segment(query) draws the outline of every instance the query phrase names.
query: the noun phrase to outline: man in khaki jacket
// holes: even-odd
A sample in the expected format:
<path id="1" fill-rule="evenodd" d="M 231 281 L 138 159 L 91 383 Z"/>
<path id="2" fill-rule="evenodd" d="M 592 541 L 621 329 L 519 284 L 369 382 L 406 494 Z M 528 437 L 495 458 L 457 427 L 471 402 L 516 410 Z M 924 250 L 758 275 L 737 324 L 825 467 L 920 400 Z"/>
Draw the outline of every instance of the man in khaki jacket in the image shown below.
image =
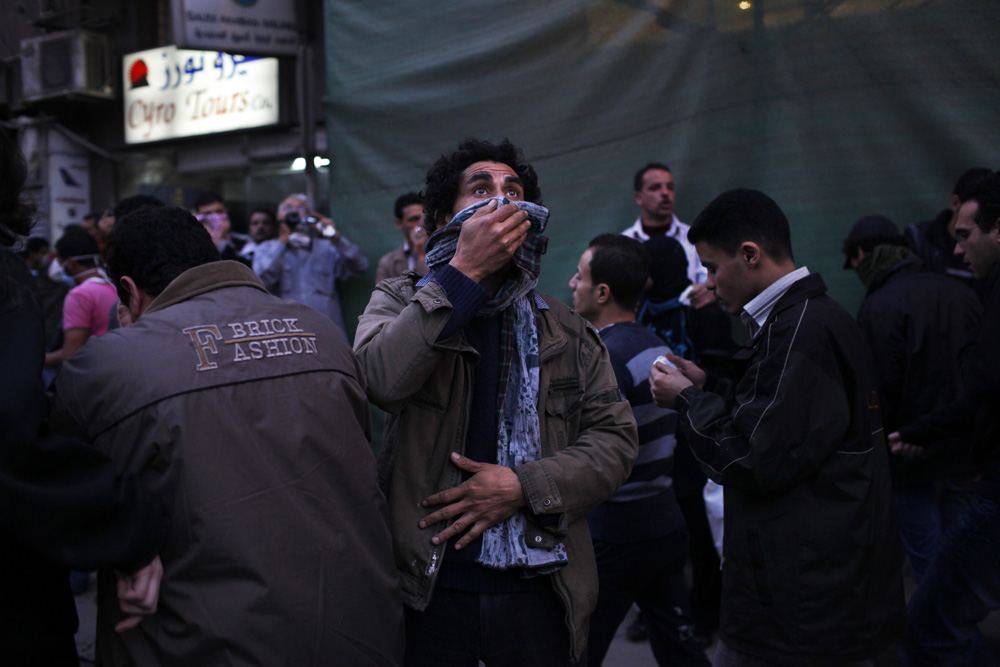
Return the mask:
<path id="1" fill-rule="evenodd" d="M 380 480 L 388 497 L 396 563 L 401 577 L 406 608 L 406 665 L 485 663 L 489 665 L 572 665 L 581 659 L 586 645 L 588 618 L 597 600 L 597 572 L 585 515 L 625 481 L 637 452 L 636 426 L 628 404 L 621 396 L 606 352 L 595 329 L 560 302 L 535 292 L 549 211 L 541 207 L 537 176 L 512 144 L 469 140 L 429 169 L 425 192 L 426 228 L 434 233 L 427 242 L 427 277 L 410 274 L 380 283 L 359 323 L 355 346 L 367 379 L 369 398 L 389 413 L 379 467 Z"/>
<path id="2" fill-rule="evenodd" d="M 103 664 L 168 665 L 399 665 L 402 657 L 402 612 L 383 495 L 377 490 L 364 379 L 350 348 L 332 321 L 311 308 L 270 296 L 248 266 L 221 260 L 205 228 L 183 209 L 146 207 L 119 220 L 109 238 L 109 272 L 132 324 L 89 342 L 65 365 L 57 382 L 56 417 L 109 455 L 121 470 L 134 473 L 170 512 L 173 526 L 161 555 L 164 571 L 158 611 L 134 629 L 115 636 L 114 582 L 102 576 L 99 593 L 99 654 Z"/>

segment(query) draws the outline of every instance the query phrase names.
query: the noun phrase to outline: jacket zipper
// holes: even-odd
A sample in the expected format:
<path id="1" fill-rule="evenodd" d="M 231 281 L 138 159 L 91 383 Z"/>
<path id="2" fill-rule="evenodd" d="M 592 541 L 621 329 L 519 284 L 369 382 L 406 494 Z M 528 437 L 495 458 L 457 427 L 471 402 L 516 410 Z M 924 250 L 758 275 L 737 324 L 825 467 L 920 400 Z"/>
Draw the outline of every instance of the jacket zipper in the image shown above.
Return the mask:
<path id="1" fill-rule="evenodd" d="M 428 604 L 432 595 L 440 568 L 448 542 L 447 540 L 441 544 L 433 547 L 429 563 L 424 574 L 430 578 L 427 596 Z M 471 403 L 468 399 L 468 388 L 471 383 L 467 382 L 463 394 L 464 416 L 459 429 L 459 437 L 455 451 L 464 455 L 463 443 L 471 409 Z M 452 472 L 449 488 L 456 486 L 461 482 L 461 471 L 456 468 Z"/>

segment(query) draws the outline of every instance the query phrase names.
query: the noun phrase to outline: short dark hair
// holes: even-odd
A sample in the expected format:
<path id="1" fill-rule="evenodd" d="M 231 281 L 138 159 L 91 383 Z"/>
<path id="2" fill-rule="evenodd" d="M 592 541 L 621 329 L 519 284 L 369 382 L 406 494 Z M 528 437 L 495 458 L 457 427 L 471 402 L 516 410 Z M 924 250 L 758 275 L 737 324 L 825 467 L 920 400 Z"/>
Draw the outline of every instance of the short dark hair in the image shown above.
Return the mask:
<path id="1" fill-rule="evenodd" d="M 225 204 L 224 200 L 219 193 L 212 191 L 203 191 L 194 199 L 194 210 L 197 212 L 201 207 L 218 202 Z"/>
<path id="2" fill-rule="evenodd" d="M 61 261 L 74 257 L 81 257 L 99 254 L 98 244 L 94 238 L 86 229 L 79 225 L 67 225 L 63 230 L 63 234 L 56 242 L 55 246 L 57 255 Z M 81 265 L 96 266 L 98 262 L 94 257 L 87 259 L 81 259 L 77 260 Z"/>
<path id="3" fill-rule="evenodd" d="M 394 205 L 394 215 L 396 219 L 402 219 L 404 208 L 416 204 L 421 204 L 422 206 L 423 201 L 419 193 L 413 192 L 409 192 L 402 195 L 397 198 Z"/>
<path id="4" fill-rule="evenodd" d="M 120 200 L 114 207 L 112 213 L 113 217 L 117 220 L 142 207 L 147 206 L 165 206 L 165 203 L 156 197 L 150 195 L 138 194 Z"/>
<path id="5" fill-rule="evenodd" d="M 28 236 L 33 225 L 34 205 L 22 195 L 22 189 L 27 177 L 27 164 L 12 132 L 0 126 L 0 245 L 7 246 L 13 245 L 18 236 Z"/>
<path id="6" fill-rule="evenodd" d="M 511 167 L 521 180 L 524 191 L 524 200 L 538 204 L 541 204 L 541 194 L 536 173 L 533 167 L 524 161 L 523 153 L 506 138 L 497 145 L 487 141 L 469 138 L 460 143 L 457 150 L 448 155 L 442 155 L 426 173 L 426 190 L 421 193 L 425 209 L 425 226 L 429 233 L 434 230 L 451 214 L 459 192 L 461 174 L 472 164 L 482 161 L 502 163 Z"/>
<path id="7" fill-rule="evenodd" d="M 120 283 L 122 276 L 128 276 L 150 296 L 157 296 L 179 275 L 190 268 L 219 260 L 219 253 L 204 226 L 186 209 L 169 206 L 144 206 L 116 221 L 108 240 L 108 272 L 123 303 L 128 303 L 128 294 Z"/>
<path id="8" fill-rule="evenodd" d="M 28 239 L 25 246 L 25 253 L 31 254 L 39 251 L 40 249 L 49 247 L 51 246 L 47 238 L 34 236 Z"/>
<path id="9" fill-rule="evenodd" d="M 978 205 L 978 210 L 974 219 L 976 223 L 983 232 L 988 232 L 994 228 L 1000 218 L 1000 172 L 992 173 L 979 181 L 975 190 L 970 196 L 968 201 L 975 201 Z"/>
<path id="10" fill-rule="evenodd" d="M 979 183 L 993 175 L 993 171 L 984 167 L 977 167 L 966 170 L 959 178 L 954 187 L 953 194 L 956 195 L 961 203 L 968 201 L 976 190 Z"/>
<path id="11" fill-rule="evenodd" d="M 270 217 L 272 223 L 276 223 L 276 216 L 275 212 L 272 208 L 264 206 L 260 206 L 251 210 L 250 214 L 248 218 L 252 216 L 257 213 L 263 213 Z"/>
<path id="12" fill-rule="evenodd" d="M 793 260 L 788 220 L 775 201 L 760 191 L 742 188 L 727 191 L 718 196 L 697 216 L 688 233 L 688 240 L 692 243 L 704 242 L 718 248 L 732 258 L 736 255 L 741 244 L 748 241 L 758 244 L 774 261 Z"/>
<path id="13" fill-rule="evenodd" d="M 658 162 L 649 162 L 635 173 L 634 180 L 634 191 L 638 192 L 642 190 L 644 177 L 647 172 L 651 170 L 662 170 L 672 174 L 670 167 L 665 164 Z"/>
<path id="14" fill-rule="evenodd" d="M 648 279 L 650 258 L 648 252 L 641 242 L 625 235 L 605 233 L 593 238 L 587 247 L 591 250 L 590 273 L 592 285 L 606 284 L 610 289 L 612 297 L 618 306 L 625 309 L 634 310 Z"/>
<path id="15" fill-rule="evenodd" d="M 653 282 L 646 295 L 648 299 L 654 303 L 663 303 L 680 295 L 691 282 L 688 276 L 688 259 L 684 248 L 678 240 L 666 235 L 649 237 L 643 244 L 650 256 L 649 275 Z"/>

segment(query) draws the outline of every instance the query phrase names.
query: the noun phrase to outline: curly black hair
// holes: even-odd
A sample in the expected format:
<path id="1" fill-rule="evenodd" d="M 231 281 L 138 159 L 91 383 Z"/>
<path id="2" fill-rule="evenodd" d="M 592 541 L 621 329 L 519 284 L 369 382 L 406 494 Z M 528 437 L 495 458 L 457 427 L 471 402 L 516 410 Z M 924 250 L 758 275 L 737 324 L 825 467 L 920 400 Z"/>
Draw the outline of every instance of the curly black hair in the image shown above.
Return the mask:
<path id="1" fill-rule="evenodd" d="M 0 126 L 0 245 L 8 246 L 13 245 L 18 236 L 27 236 L 33 225 L 34 205 L 22 196 L 22 189 L 27 176 L 27 166 L 21 150 L 10 132 Z"/>
<path id="2" fill-rule="evenodd" d="M 532 166 L 524 161 L 523 152 L 506 138 L 497 145 L 487 141 L 469 138 L 461 142 L 457 150 L 448 155 L 442 155 L 427 172 L 426 181 L 426 190 L 421 193 L 425 209 L 425 227 L 429 233 L 445 222 L 446 217 L 452 214 L 454 205 L 460 190 L 460 178 L 465 169 L 477 162 L 486 161 L 506 164 L 517 173 L 522 182 L 525 201 L 541 204 L 541 193 L 536 172 Z"/>
<path id="3" fill-rule="evenodd" d="M 219 253 L 209 234 L 189 211 L 177 207 L 148 205 L 138 208 L 117 221 L 108 238 L 108 273 L 116 287 L 122 303 L 128 303 L 128 294 L 119 283 L 123 276 L 129 276 L 137 286 L 153 297 L 159 295 L 172 280 L 188 269 L 220 259 Z"/>

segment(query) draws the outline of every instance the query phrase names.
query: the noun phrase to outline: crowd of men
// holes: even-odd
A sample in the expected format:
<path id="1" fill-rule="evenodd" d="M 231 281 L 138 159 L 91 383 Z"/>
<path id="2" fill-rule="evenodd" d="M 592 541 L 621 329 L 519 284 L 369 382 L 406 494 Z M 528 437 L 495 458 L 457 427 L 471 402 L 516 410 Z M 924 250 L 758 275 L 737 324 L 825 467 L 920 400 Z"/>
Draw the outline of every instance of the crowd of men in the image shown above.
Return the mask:
<path id="1" fill-rule="evenodd" d="M 719 631 L 713 665 L 867 665 L 895 643 L 905 664 L 989 665 L 993 659 L 975 627 L 1000 601 L 1000 380 L 1000 175 L 977 169 L 962 177 L 948 214 L 901 232 L 888 218 L 867 215 L 852 227 L 842 250 L 868 292 L 856 320 L 827 295 L 822 277 L 795 263 L 789 222 L 775 200 L 756 190 L 722 192 L 688 226 L 676 218 L 673 173 L 664 163 L 649 163 L 635 174 L 636 222 L 590 240 L 569 282 L 573 308 L 535 289 L 548 241 L 538 175 L 513 143 L 469 139 L 431 165 L 423 191 L 399 196 L 393 215 L 403 243 L 378 261 L 379 281 L 348 345 L 336 285 L 368 270 L 366 256 L 301 194 L 251 215 L 249 236 L 233 233 L 225 201 L 206 193 L 190 211 L 138 195 L 63 235 L 47 268 L 45 245 L 29 239 L 20 258 L 0 248 L 0 337 L 6 383 L 0 410 L 0 560 L 9 571 L 0 600 L 0 654 L 20 665 L 76 665 L 67 569 L 98 569 L 98 656 L 107 665 L 600 665 L 630 606 L 637 604 L 658 665 L 707 665 L 708 636 Z M 30 233 L 31 207 L 21 196 L 25 165 L 10 138 L 0 134 L 0 239 L 6 247 Z M 62 284 L 63 339 L 46 354 L 46 281 Z M 723 487 L 724 517 L 720 555 L 701 490 Z M 387 413 L 383 440 L 373 457 L 371 404 Z M 907 610 L 903 590 L 903 555 L 909 556 L 918 585 Z M 50 410 L 42 387 L 43 364 L 57 368 Z M 740 317 L 747 339 L 737 346 L 726 313 Z"/>

